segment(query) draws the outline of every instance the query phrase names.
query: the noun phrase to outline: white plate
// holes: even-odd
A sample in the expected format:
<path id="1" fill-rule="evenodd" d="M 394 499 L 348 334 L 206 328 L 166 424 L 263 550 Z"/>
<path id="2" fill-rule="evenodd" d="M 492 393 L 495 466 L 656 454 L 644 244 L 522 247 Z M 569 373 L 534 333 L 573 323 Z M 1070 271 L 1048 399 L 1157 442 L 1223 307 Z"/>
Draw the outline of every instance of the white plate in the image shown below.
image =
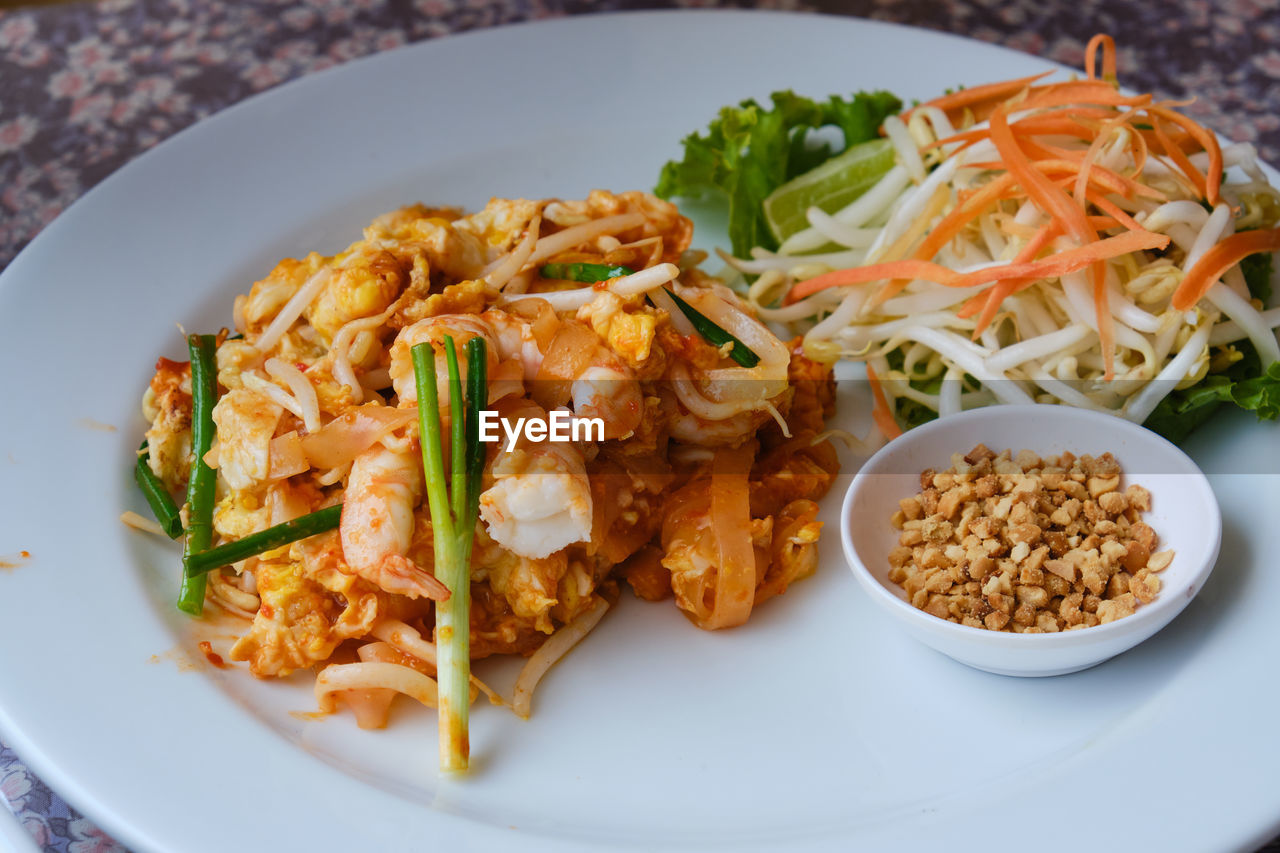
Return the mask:
<path id="1" fill-rule="evenodd" d="M 373 215 L 411 200 L 479 206 L 491 195 L 576 197 L 595 187 L 648 188 L 681 139 L 725 104 L 785 87 L 816 94 L 886 86 L 908 99 L 1045 68 L 1043 61 L 952 37 L 851 20 L 755 13 L 683 13 L 575 18 L 433 41 L 353 63 L 254 98 L 183 133 L 105 181 L 43 232 L 0 278 L 0 557 L 28 549 L 32 558 L 0 578 L 0 731 L 48 782 L 127 843 L 141 850 L 322 849 L 676 847 L 863 849 L 986 846 L 1020 838 L 1038 848 L 1220 849 L 1261 843 L 1280 823 L 1276 605 L 1280 600 L 1275 507 L 1280 476 L 1215 475 L 1225 522 L 1221 563 L 1201 596 L 1163 633 L 1131 652 L 1086 673 L 1034 682 L 981 674 L 930 651 L 900 631 L 858 592 L 831 534 L 818 575 L 760 610 L 746 628 L 722 634 L 697 632 L 672 607 L 629 600 L 543 684 L 529 723 L 485 707 L 473 715 L 477 771 L 463 782 L 438 782 L 432 718 L 403 709 L 387 733 L 360 733 L 347 715 L 311 722 L 288 714 L 314 708 L 307 679 L 259 684 L 245 672 L 179 665 L 193 625 L 172 607 L 178 569 L 172 549 L 127 530 L 116 520 L 121 508 L 142 509 L 128 470 L 142 425 L 136 404 L 157 354 L 184 358 L 175 322 L 197 331 L 229 323 L 231 298 L 283 256 L 344 246 Z M 1243 471 L 1275 449 L 1276 431 L 1227 416 L 1190 442 L 1191 453 L 1210 471 Z M 844 484 L 836 484 L 825 510 L 834 522 Z"/>

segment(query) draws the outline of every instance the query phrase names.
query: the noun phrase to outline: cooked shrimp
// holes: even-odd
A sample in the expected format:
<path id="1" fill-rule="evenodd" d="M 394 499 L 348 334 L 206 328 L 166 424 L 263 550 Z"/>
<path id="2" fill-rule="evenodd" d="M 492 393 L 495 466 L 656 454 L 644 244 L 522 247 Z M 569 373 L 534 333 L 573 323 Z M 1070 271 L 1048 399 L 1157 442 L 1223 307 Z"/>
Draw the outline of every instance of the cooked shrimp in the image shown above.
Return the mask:
<path id="1" fill-rule="evenodd" d="M 547 442 L 533 443 L 523 438 L 515 450 L 498 452 L 488 472 L 494 483 L 480 495 L 480 515 L 491 537 L 502 546 L 522 557 L 542 559 L 572 543 L 589 541 L 592 527 L 592 503 L 590 486 L 582 456 L 572 444 Z M 503 419 L 518 417 L 547 419 L 546 412 L 532 402 L 519 401 L 500 410 Z"/>
<path id="2" fill-rule="evenodd" d="M 639 386 L 632 371 L 606 347 L 601 345 L 593 362 L 572 385 L 573 410 L 579 418 L 601 418 L 604 423 L 604 438 L 609 439 L 623 438 L 630 435 L 639 424 L 643 413 L 643 399 Z"/>
<path id="3" fill-rule="evenodd" d="M 450 314 L 429 317 L 401 330 L 390 349 L 390 376 L 401 405 L 417 403 L 417 393 L 411 353 L 411 348 L 418 343 L 430 343 L 437 354 L 436 363 L 438 397 L 441 409 L 447 407 L 449 401 L 447 364 L 444 357 L 446 336 L 452 336 L 458 357 L 459 369 L 465 387 L 466 359 L 462 352 L 465 342 L 475 337 L 485 338 L 489 354 L 489 369 L 491 373 L 496 365 L 497 343 L 490 325 L 475 315 Z"/>
<path id="4" fill-rule="evenodd" d="M 605 439 L 611 439 L 629 436 L 639 424 L 643 408 L 643 400 L 634 371 L 596 335 L 583 334 L 577 337 L 591 352 L 581 359 L 586 365 L 572 384 L 571 391 L 574 413 L 581 418 L 601 418 L 605 425 Z M 526 381 L 538 378 L 545 355 L 533 325 L 522 318 L 500 309 L 491 309 L 480 316 L 491 326 L 499 346 L 501 360 L 516 359 L 522 365 Z"/>
<path id="5" fill-rule="evenodd" d="M 423 493 L 420 465 L 412 452 L 389 450 L 381 445 L 375 445 L 354 459 L 346 488 L 339 529 L 344 559 L 355 573 L 390 593 L 441 600 L 448 599 L 448 590 L 439 580 L 416 565 L 406 556 L 414 530 L 414 509 Z"/>
<path id="6" fill-rule="evenodd" d="M 480 319 L 488 324 L 498 346 L 499 358 L 504 361 L 514 359 L 520 363 L 525 380 L 532 380 L 536 377 L 543 361 L 544 353 L 532 324 L 522 318 L 501 309 L 490 309 L 480 315 Z"/>

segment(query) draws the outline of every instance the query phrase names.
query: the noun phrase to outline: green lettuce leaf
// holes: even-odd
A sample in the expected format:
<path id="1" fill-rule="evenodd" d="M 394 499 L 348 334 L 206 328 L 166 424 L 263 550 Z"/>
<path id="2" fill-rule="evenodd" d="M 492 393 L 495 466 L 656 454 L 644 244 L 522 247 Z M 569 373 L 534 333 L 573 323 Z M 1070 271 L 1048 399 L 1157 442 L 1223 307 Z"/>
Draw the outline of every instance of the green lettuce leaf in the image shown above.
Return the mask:
<path id="1" fill-rule="evenodd" d="M 884 118 L 901 110 L 901 101 L 888 92 L 857 93 L 847 100 L 836 95 L 821 103 L 785 90 L 771 94 L 771 109 L 751 99 L 723 108 L 704 134 L 692 133 L 683 140 L 684 154 L 682 161 L 669 161 L 663 168 L 654 192 L 662 198 L 727 199 L 729 208 L 729 234 L 734 254 L 744 257 L 754 245 L 775 250 L 777 243 L 764 221 L 761 205 L 765 198 L 781 184 L 819 165 L 852 145 L 875 138 Z M 811 130 L 827 126 L 839 128 L 844 144 L 838 148 L 811 136 Z"/>
<path id="2" fill-rule="evenodd" d="M 1275 420 L 1280 414 L 1280 363 L 1273 363 L 1264 371 L 1256 350 L 1247 340 L 1231 345 L 1243 356 L 1224 371 L 1211 374 L 1192 387 L 1174 392 L 1165 397 L 1143 424 L 1176 444 L 1216 412 L 1223 403 L 1231 403 L 1243 409 L 1255 412 L 1260 419 Z M 1273 267 L 1273 257 L 1269 252 L 1247 256 L 1240 265 L 1251 295 L 1267 305 L 1272 295 L 1271 279 Z"/>

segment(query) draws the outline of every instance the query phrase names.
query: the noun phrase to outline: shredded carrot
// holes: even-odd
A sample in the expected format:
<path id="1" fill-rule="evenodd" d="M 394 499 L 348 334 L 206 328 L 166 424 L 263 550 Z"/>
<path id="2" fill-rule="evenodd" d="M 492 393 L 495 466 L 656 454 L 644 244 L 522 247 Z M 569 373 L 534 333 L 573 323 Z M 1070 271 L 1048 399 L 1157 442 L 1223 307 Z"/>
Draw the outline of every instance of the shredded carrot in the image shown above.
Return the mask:
<path id="1" fill-rule="evenodd" d="M 1087 207 L 1088 200 L 1086 194 L 1091 174 L 1094 168 L 1102 169 L 1096 162 L 1111 137 L 1111 133 L 1127 126 L 1137 114 L 1133 109 L 1119 115 L 1103 124 L 1087 150 L 1080 159 L 1080 169 L 1073 190 L 1073 194 L 1078 204 L 1083 208 Z M 1142 187 L 1137 182 L 1133 182 L 1135 187 Z"/>
<path id="2" fill-rule="evenodd" d="M 1051 183 L 1044 174 L 1034 167 L 1010 130 L 1003 112 L 997 111 L 990 120 L 992 140 L 1005 162 L 1008 169 L 1013 172 L 1030 197 L 1042 211 L 1061 224 L 1064 233 L 1076 239 L 1084 248 L 1096 249 L 1107 240 L 1097 241 L 1097 232 L 1090 227 L 1083 210 L 1074 204 L 1065 191 Z M 1105 343 L 1111 335 L 1111 320 L 1106 289 L 1097 280 L 1097 266 L 1091 264 L 1095 257 L 1089 259 L 1090 269 L 1098 318 L 1100 339 Z M 1108 378 L 1113 375 L 1113 351 L 1104 345 L 1103 350 L 1105 374 Z"/>
<path id="3" fill-rule="evenodd" d="M 896 261 L 831 271 L 800 282 L 792 287 L 786 300 L 788 304 L 828 288 L 859 284 L 886 279 L 904 278 L 909 280 L 924 279 L 951 286 L 959 278 L 959 274 L 937 263 L 913 259 L 905 259 Z"/>
<path id="4" fill-rule="evenodd" d="M 1106 121 L 1115 115 L 1114 110 L 1083 107 L 1066 112 L 1059 110 L 1027 116 L 1010 123 L 1015 133 L 1022 136 L 1045 135 L 1070 136 L 1090 141 L 1096 133 L 1096 128 L 1088 128 L 1087 123 L 1091 121 Z M 983 127 L 957 133 L 926 146 L 923 150 L 959 142 L 971 144 L 989 137 L 989 128 Z M 1020 110 L 1023 105 L 1017 105 Z"/>
<path id="5" fill-rule="evenodd" d="M 961 274 L 931 261 L 909 259 L 832 271 L 797 283 L 788 294 L 788 304 L 826 289 L 896 278 L 921 279 L 952 287 L 971 287 L 1009 277 L 1024 278 L 1038 278 L 1056 277 L 1083 269 L 1098 260 L 1104 260 L 1137 251 L 1166 248 L 1169 243 L 1169 236 L 1148 231 L 1130 231 L 1119 235 L 1095 240 L 1086 245 L 1063 250 L 1047 258 L 1025 263 L 996 266 Z"/>
<path id="6" fill-rule="evenodd" d="M 872 366 L 868 363 L 866 367 L 867 376 L 871 387 L 873 398 L 873 421 L 887 439 L 892 440 L 903 434 L 892 413 L 883 390 Z"/>
<path id="7" fill-rule="evenodd" d="M 1103 52 L 1102 75 L 1104 80 L 1115 82 L 1117 78 L 1116 47 L 1113 38 L 1109 35 L 1101 33 L 1092 37 L 1086 48 L 1085 64 L 1087 76 L 1092 79 L 1097 77 L 1095 64 L 1097 51 L 1100 47 Z"/>
<path id="8" fill-rule="evenodd" d="M 931 100 L 919 105 L 923 107 L 936 107 L 946 112 L 950 112 L 967 107 L 971 108 L 984 103 L 1003 101 L 1025 89 L 1033 83 L 1053 73 L 1051 70 L 1039 74 L 967 88 Z M 914 108 L 901 115 L 905 122 Z"/>
<path id="9" fill-rule="evenodd" d="M 1097 236 L 1090 231 L 1083 212 L 1073 204 L 1067 195 L 1051 183 L 1043 173 L 1036 169 L 1010 130 L 1005 113 L 998 112 L 992 115 L 990 126 L 992 139 L 1005 165 L 1040 210 L 1061 224 L 1063 231 L 1083 244 L 1091 241 Z"/>
<path id="10" fill-rule="evenodd" d="M 979 140 L 986 138 L 987 132 L 985 128 L 964 131 L 939 139 L 932 143 L 921 148 L 921 152 L 926 152 L 932 149 L 941 147 L 955 143 L 963 143 L 965 147 Z"/>
<path id="11" fill-rule="evenodd" d="M 1116 225 L 1121 226 L 1131 231 L 1146 230 L 1127 213 L 1105 197 L 1092 191 L 1086 191 L 1086 199 L 1114 220 Z M 1105 226 L 1095 226 L 1100 228 Z"/>
<path id="12" fill-rule="evenodd" d="M 1023 278 L 1010 278 L 1002 280 L 984 292 L 987 297 L 972 338 L 977 339 L 990 323 L 1003 300 L 1013 292 L 1014 288 L 1027 280 Z M 1034 260 L 1041 250 L 1059 233 L 1060 226 L 1054 221 L 1043 225 L 1014 258 L 1013 265 L 1025 264 Z"/>
<path id="13" fill-rule="evenodd" d="M 1090 272 L 1095 310 L 1095 321 L 1098 327 L 1099 345 L 1103 355 L 1104 369 L 1104 381 L 1114 379 L 1115 336 L 1114 323 L 1111 316 L 1105 278 L 1106 268 L 1105 260 L 1097 260 L 1090 267 Z"/>
<path id="14" fill-rule="evenodd" d="M 1203 197 L 1207 197 L 1206 176 L 1202 173 L 1191 162 L 1185 152 L 1171 140 L 1159 119 L 1153 117 L 1152 121 L 1153 131 L 1157 139 L 1166 153 L 1191 184 L 1197 194 Z"/>
<path id="15" fill-rule="evenodd" d="M 1171 302 L 1173 308 L 1179 311 L 1186 311 L 1195 306 L 1220 279 L 1224 273 L 1247 256 L 1262 252 L 1280 252 L 1280 228 L 1244 231 L 1234 234 L 1221 241 L 1207 251 L 1185 276 L 1174 293 Z"/>
<path id="16" fill-rule="evenodd" d="M 967 299 L 956 312 L 956 316 L 961 319 L 966 319 L 978 313 L 985 305 L 990 295 L 990 288 L 983 290 Z"/>
<path id="17" fill-rule="evenodd" d="M 1224 157 L 1214 134 L 1173 108 L 1184 104 L 1155 100 L 1151 94 L 1130 95 L 1118 91 L 1115 40 L 1103 33 L 1090 40 L 1086 58 L 1088 78 L 1045 84 L 1042 75 L 992 83 L 942 96 L 926 103 L 972 122 L 987 117 L 986 126 L 959 131 L 921 149 L 944 149 L 951 158 L 988 139 L 997 151 L 994 158 L 962 165 L 971 174 L 991 172 L 993 178 L 977 187 L 957 190 L 949 196 L 951 207 L 923 237 L 919 223 L 896 241 L 877 264 L 829 272 L 796 284 L 785 299 L 788 304 L 828 288 L 881 283 L 871 305 L 885 301 L 918 279 L 954 288 L 983 288 L 956 309 L 960 319 L 975 318 L 975 339 L 991 325 L 1006 298 L 1041 281 L 1083 271 L 1089 280 L 1106 379 L 1114 377 L 1115 323 L 1108 304 L 1107 261 L 1127 254 L 1167 248 L 1169 237 L 1146 230 L 1130 213 L 1137 198 L 1166 202 L 1170 196 L 1140 181 L 1144 166 L 1152 156 L 1171 166 L 1175 178 L 1211 204 L 1218 202 Z M 1180 284 L 1172 304 L 1181 310 L 1195 304 L 1229 267 L 1251 252 L 1280 250 L 1280 229 L 1236 235 L 1210 250 Z M 959 274 L 934 259 L 983 216 L 992 216 L 998 229 L 1026 243 L 1011 262 Z M 1042 214 L 1039 225 L 1022 225 L 1003 202 L 1013 202 L 1021 211 L 1029 205 Z M 1190 157 L 1202 150 L 1208 153 L 1207 169 L 1199 169 Z M 1112 153 L 1125 155 L 1123 168 L 1109 161 Z M 943 209 L 934 203 L 927 218 L 935 218 Z M 909 257 L 896 259 L 914 245 Z"/>
<path id="18" fill-rule="evenodd" d="M 990 181 L 954 208 L 925 238 L 912 257 L 919 260 L 930 260 L 965 227 L 983 213 L 986 207 L 1005 195 L 1016 184 L 1012 175 L 1007 173 Z M 876 296 L 874 301 L 878 304 L 898 293 L 909 283 L 911 279 L 896 279 L 887 283 Z"/>
<path id="19" fill-rule="evenodd" d="M 1132 179 L 1100 166 L 1094 165 L 1087 180 L 1105 192 L 1115 193 L 1127 198 L 1138 195 L 1159 200 L 1165 199 L 1163 194 Z M 1034 168 L 1049 174 L 1067 174 L 1073 176 L 1069 185 L 1074 187 L 1082 170 L 1082 164 L 1068 160 L 1046 158 L 1031 161 Z M 998 161 L 971 163 L 972 168 L 992 169 L 1003 168 L 1004 164 Z M 1023 144 L 1024 149 L 1029 154 L 1037 153 L 1035 144 Z"/>
<path id="20" fill-rule="evenodd" d="M 1189 134 L 1179 128 L 1165 129 L 1172 141 L 1184 152 L 1189 154 L 1204 150 L 1202 146 Z M 1154 131 L 1149 129 L 1139 129 L 1139 134 L 1148 146 L 1157 146 L 1159 142 Z"/>
<path id="21" fill-rule="evenodd" d="M 1153 106 L 1148 111 L 1153 119 L 1159 116 L 1178 126 L 1196 141 L 1209 155 L 1209 162 L 1205 182 L 1205 199 L 1212 206 L 1216 206 L 1220 200 L 1220 191 L 1223 168 L 1223 154 L 1216 136 L 1206 128 L 1185 115 L 1163 106 Z"/>
<path id="22" fill-rule="evenodd" d="M 1114 86 L 1098 81 L 1072 81 L 1047 87 L 1016 106 L 1017 110 L 1047 109 L 1069 107 L 1073 108 L 1073 112 L 1083 104 L 1095 106 L 1124 107 L 1146 106 L 1152 103 L 1153 98 L 1149 94 L 1130 96 L 1119 93 Z"/>
<path id="23" fill-rule="evenodd" d="M 1009 277 L 1026 278 L 1054 278 L 1080 270 L 1094 263 L 1132 252 L 1166 248 L 1170 241 L 1168 236 L 1148 231 L 1135 231 L 1100 239 L 1084 246 L 1065 249 L 1045 258 L 1020 264 L 1012 264 L 979 270 L 958 276 L 948 284 L 954 287 L 970 287 Z"/>
<path id="24" fill-rule="evenodd" d="M 1013 125 L 1017 129 L 1028 134 L 1043 134 L 1073 136 L 1084 132 L 1083 138 L 1091 138 L 1096 130 L 1091 124 L 1109 119 L 1114 113 L 1112 109 L 1097 107 L 1082 107 L 1070 110 L 1055 110 L 1026 116 L 1017 120 Z"/>

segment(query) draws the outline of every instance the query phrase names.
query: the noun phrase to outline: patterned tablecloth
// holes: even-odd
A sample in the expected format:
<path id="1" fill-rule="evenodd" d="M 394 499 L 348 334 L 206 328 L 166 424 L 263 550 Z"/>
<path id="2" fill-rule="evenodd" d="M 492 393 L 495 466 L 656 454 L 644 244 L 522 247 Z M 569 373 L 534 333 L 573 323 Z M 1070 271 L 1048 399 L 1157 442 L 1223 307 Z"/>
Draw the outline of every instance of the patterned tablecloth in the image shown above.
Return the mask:
<path id="1" fill-rule="evenodd" d="M 104 177 L 169 135 L 253 93 L 354 58 L 420 40 L 530 19 L 636 8 L 737 6 L 723 0 L 237 0 L 101 0 L 0 10 L 0 270 L 57 214 Z M 1253 141 L 1267 161 L 1280 162 L 1280 5 L 1273 0 L 837 0 L 762 0 L 757 6 L 862 16 L 954 32 L 1079 67 L 1086 41 L 1095 31 L 1109 31 L 1118 41 L 1120 75 L 1124 84 L 1168 98 L 1199 97 L 1186 111 L 1235 141 Z M 124 849 L 42 784 L 13 751 L 0 742 L 0 795 L 44 850 L 97 853 Z"/>

